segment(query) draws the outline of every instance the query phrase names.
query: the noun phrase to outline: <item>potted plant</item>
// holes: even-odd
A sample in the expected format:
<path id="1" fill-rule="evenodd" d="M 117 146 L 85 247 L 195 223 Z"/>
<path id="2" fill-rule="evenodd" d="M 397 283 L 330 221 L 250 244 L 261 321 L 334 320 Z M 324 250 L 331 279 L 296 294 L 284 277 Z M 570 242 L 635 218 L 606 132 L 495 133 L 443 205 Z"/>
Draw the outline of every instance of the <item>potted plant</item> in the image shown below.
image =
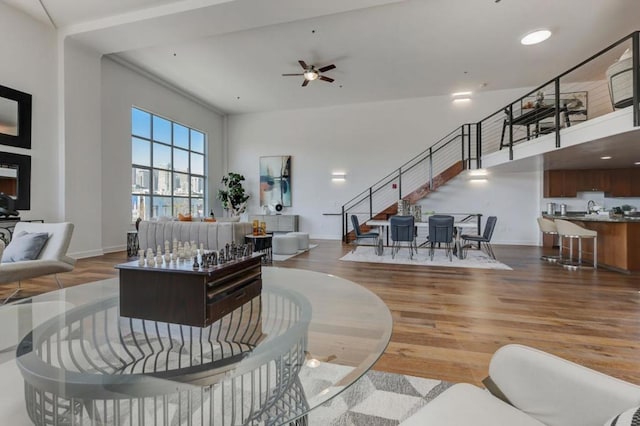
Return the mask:
<path id="1" fill-rule="evenodd" d="M 251 197 L 247 194 L 246 194 L 241 182 L 245 180 L 244 176 L 237 173 L 230 172 L 221 179 L 221 187 L 218 191 L 217 197 L 221 201 L 223 208 L 229 210 L 231 216 L 238 216 L 246 210 L 247 204 L 247 200 Z"/>

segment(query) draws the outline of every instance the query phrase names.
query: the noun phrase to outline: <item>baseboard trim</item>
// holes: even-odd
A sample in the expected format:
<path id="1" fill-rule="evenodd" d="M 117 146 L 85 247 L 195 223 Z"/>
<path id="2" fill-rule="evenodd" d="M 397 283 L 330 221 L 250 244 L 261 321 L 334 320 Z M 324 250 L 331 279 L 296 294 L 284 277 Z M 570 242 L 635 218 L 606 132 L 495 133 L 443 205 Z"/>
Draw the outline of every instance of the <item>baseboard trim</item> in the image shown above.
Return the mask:
<path id="1" fill-rule="evenodd" d="M 315 234 L 310 234 L 310 239 L 330 240 L 341 240 L 342 238 L 341 236 L 337 235 L 329 235 Z"/>
<path id="2" fill-rule="evenodd" d="M 127 250 L 127 246 L 125 245 L 117 245 L 119 246 L 104 247 L 103 250 L 104 253 L 111 253 L 125 251 Z"/>
<path id="3" fill-rule="evenodd" d="M 85 251 L 70 253 L 68 253 L 68 256 L 77 259 L 87 258 L 92 257 L 101 256 L 105 254 L 106 253 L 102 250 L 87 250 L 89 251 Z"/>

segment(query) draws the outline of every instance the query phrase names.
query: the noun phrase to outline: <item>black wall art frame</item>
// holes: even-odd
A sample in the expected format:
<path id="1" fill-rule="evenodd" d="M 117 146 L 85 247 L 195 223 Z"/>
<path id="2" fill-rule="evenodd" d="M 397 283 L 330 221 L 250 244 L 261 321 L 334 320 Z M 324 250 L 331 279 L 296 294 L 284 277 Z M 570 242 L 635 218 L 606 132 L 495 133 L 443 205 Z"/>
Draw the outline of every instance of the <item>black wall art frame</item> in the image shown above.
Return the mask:
<path id="1" fill-rule="evenodd" d="M 22 92 L 0 85 L 0 144 L 22 148 L 31 149 L 32 105 L 32 95 Z"/>
<path id="2" fill-rule="evenodd" d="M 18 172 L 18 180 L 17 197 L 15 206 L 16 210 L 30 210 L 30 190 L 31 168 L 31 156 L 4 152 L 0 152 L 0 167 L 6 167 L 17 168 Z"/>

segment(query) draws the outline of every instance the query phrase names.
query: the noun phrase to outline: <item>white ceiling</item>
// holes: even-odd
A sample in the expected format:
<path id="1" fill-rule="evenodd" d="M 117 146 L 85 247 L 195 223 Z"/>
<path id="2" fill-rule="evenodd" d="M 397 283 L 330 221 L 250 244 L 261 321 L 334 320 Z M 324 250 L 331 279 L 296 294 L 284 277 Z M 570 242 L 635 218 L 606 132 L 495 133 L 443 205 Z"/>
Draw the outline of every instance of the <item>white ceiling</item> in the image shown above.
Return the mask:
<path id="1" fill-rule="evenodd" d="M 492 90 L 536 86 L 552 78 L 624 36 L 640 28 L 640 1 L 633 0 L 348 0 L 1 0 L 50 25 L 42 4 L 61 33 L 106 54 L 111 54 L 150 73 L 219 110 L 228 114 L 336 105 L 438 95 L 465 90 Z M 282 73 L 300 73 L 299 59 L 319 66 L 334 63 L 338 68 L 327 73 L 336 83 L 317 81 L 302 89 L 300 77 L 281 77 Z M 573 148 L 530 160 L 533 168 L 543 161 L 546 168 L 587 166 Z M 592 145 L 595 151 L 618 146 L 617 156 L 637 155 L 636 138 L 627 136 L 608 142 L 597 142 Z M 554 31 L 551 39 L 539 45 L 525 47 L 519 44 L 520 37 L 531 30 L 544 27 Z"/>
<path id="2" fill-rule="evenodd" d="M 55 24 L 64 33 L 105 53 L 115 53 L 121 58 L 159 77 L 224 112 L 235 113 L 334 105 L 440 95 L 462 90 L 493 90 L 537 85 L 553 77 L 639 27 L 640 1 L 564 0 L 431 0 L 226 0 L 41 0 Z M 281 77 L 282 73 L 300 72 L 299 59 L 320 66 L 334 62 L 338 68 L 327 73 L 336 83 L 317 81 L 302 89 L 299 77 Z M 524 47 L 518 41 L 525 32 L 541 27 L 549 28 L 555 33 L 550 40 L 540 45 Z M 2 0 L 40 19 L 44 16 L 38 0 Z"/>

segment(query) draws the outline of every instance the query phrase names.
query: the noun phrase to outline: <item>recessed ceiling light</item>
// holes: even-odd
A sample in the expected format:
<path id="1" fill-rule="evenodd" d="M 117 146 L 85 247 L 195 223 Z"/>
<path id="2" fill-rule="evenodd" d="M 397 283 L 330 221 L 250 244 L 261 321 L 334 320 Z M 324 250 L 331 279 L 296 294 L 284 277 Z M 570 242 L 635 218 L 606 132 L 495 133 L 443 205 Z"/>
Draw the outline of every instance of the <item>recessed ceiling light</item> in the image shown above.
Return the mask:
<path id="1" fill-rule="evenodd" d="M 529 33 L 524 36 L 521 40 L 521 44 L 526 45 L 531 45 L 539 43 L 548 39 L 552 34 L 550 30 L 542 29 L 544 30 L 537 30 Z"/>
<path id="2" fill-rule="evenodd" d="M 472 95 L 472 92 L 470 91 L 464 91 L 462 92 L 456 92 L 451 94 L 452 97 L 464 96 L 468 96 Z"/>
<path id="3" fill-rule="evenodd" d="M 470 102 L 471 100 L 471 99 L 467 97 L 465 98 L 457 98 L 452 101 L 455 103 L 463 103 Z"/>
<path id="4" fill-rule="evenodd" d="M 613 157 L 609 156 L 604 156 L 600 157 L 602 160 L 609 160 Z"/>

